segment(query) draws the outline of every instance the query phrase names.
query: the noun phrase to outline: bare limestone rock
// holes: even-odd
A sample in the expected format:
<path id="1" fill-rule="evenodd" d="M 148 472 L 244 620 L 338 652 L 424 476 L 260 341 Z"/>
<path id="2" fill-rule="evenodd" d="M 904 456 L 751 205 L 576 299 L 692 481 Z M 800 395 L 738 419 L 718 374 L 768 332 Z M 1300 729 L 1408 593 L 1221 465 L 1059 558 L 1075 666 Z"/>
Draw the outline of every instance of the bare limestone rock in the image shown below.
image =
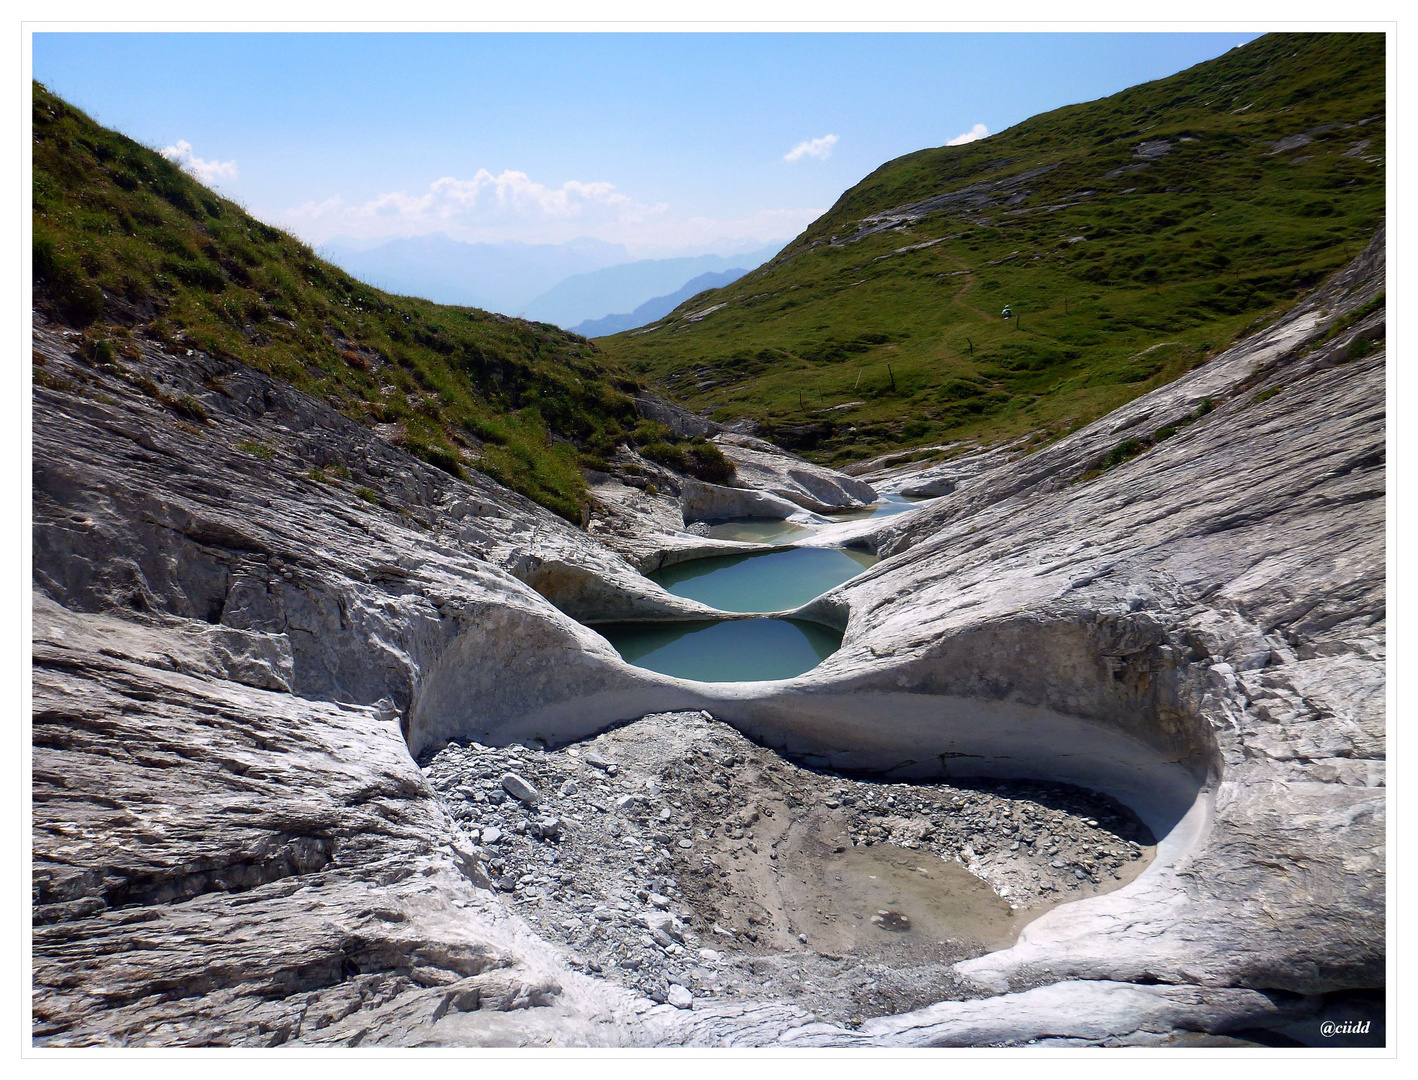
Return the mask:
<path id="1" fill-rule="evenodd" d="M 733 518 L 758 518 L 781 520 L 788 518 L 799 512 L 800 505 L 774 492 L 716 485 L 688 479 L 683 485 L 681 499 L 681 510 L 686 522 L 723 520 Z"/>
<path id="2" fill-rule="evenodd" d="M 1347 992 L 1384 985 L 1384 385 L 1382 236 L 1361 258 L 1284 319 L 1168 385 L 1036 453 L 986 461 L 951 493 L 898 519 L 853 523 L 860 540 L 888 557 L 800 613 L 845 629 L 843 649 L 797 680 L 699 685 L 632 668 L 576 619 L 704 617 L 639 576 L 638 564 L 480 476 L 463 483 L 397 451 L 328 408 L 233 362 L 145 341 L 120 366 L 87 360 L 76 336 L 40 323 L 34 339 L 34 1039 L 47 1045 L 951 1045 L 1040 1041 L 1141 1044 L 1311 1022 Z M 1025 776 L 1089 786 L 1127 803 L 1160 839 L 1155 862 L 1120 890 L 1056 908 L 1025 929 L 1014 946 L 959 966 L 983 995 L 843 1029 L 776 1001 L 658 1004 L 615 986 L 539 936 L 490 889 L 489 858 L 451 818 L 410 755 L 455 738 L 499 745 L 573 742 L 621 721 L 674 710 L 709 710 L 761 743 L 817 764 L 906 776 Z M 186 394 L 202 404 L 205 420 L 169 407 Z"/>
<path id="3" fill-rule="evenodd" d="M 801 508 L 817 513 L 860 507 L 874 502 L 878 495 L 868 483 L 840 472 L 793 457 L 776 448 L 768 449 L 758 440 L 730 434 L 721 434 L 715 440 L 725 455 L 734 463 L 736 471 L 735 484 L 742 487 L 769 492 Z"/>

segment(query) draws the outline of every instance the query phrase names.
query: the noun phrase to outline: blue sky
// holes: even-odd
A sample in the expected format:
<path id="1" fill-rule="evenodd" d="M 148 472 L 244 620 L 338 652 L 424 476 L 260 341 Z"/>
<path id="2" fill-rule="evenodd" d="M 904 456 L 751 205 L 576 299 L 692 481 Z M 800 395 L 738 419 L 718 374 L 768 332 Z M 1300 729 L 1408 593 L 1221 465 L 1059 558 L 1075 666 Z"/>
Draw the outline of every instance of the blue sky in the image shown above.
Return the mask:
<path id="1" fill-rule="evenodd" d="M 318 244 L 338 236 L 368 240 L 436 232 L 471 241 L 562 242 L 582 235 L 625 244 L 638 256 L 741 250 L 794 235 L 853 184 L 888 159 L 975 132 L 998 132 L 1040 111 L 1106 95 L 1219 55 L 1256 34 L 498 34 L 83 34 L 46 33 L 33 36 L 33 76 L 99 120 L 173 157 L 256 214 Z"/>

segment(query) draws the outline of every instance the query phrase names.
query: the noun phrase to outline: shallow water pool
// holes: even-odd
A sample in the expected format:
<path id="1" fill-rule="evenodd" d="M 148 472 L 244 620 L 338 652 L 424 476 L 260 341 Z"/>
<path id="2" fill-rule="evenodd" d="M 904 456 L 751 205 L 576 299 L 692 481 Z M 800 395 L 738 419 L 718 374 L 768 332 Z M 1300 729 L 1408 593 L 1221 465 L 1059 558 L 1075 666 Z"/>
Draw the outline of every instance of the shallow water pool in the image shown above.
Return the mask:
<path id="1" fill-rule="evenodd" d="M 807 531 L 806 527 L 781 520 L 754 518 L 738 518 L 720 522 L 711 526 L 705 535 L 711 538 L 741 542 L 776 544 L 786 542 Z"/>
<path id="2" fill-rule="evenodd" d="M 759 618 L 726 621 L 665 624 L 625 623 L 597 625 L 594 629 L 608 640 L 628 663 L 667 675 L 706 682 L 764 681 L 791 678 L 815 667 L 840 647 L 841 634 L 818 624 L 794 620 Z"/>
<path id="3" fill-rule="evenodd" d="M 675 564 L 648 576 L 670 593 L 725 611 L 745 613 L 784 611 L 798 607 L 862 572 L 878 560 L 875 556 L 861 552 L 824 548 L 804 548 L 764 553 L 719 556 Z"/>
<path id="4" fill-rule="evenodd" d="M 852 510 L 830 513 L 825 515 L 835 522 L 859 520 L 889 516 L 913 509 L 923 500 L 909 498 L 894 494 L 883 494 L 878 501 L 872 505 Z"/>

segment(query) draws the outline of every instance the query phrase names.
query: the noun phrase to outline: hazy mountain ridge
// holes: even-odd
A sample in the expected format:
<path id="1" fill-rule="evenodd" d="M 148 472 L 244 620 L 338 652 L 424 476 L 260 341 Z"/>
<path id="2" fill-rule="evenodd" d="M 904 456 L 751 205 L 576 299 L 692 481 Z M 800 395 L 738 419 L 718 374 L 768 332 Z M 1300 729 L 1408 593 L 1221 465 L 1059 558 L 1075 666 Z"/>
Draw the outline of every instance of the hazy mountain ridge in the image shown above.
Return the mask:
<path id="1" fill-rule="evenodd" d="M 650 299 L 629 313 L 608 315 L 600 319 L 588 320 L 569 328 L 572 332 L 590 338 L 608 335 L 644 326 L 668 314 L 682 303 L 705 291 L 729 285 L 749 271 L 745 266 L 716 273 L 706 273 L 692 279 L 681 288 L 672 293 Z"/>
<path id="2" fill-rule="evenodd" d="M 637 260 L 567 277 L 526 306 L 526 317 L 568 328 L 589 320 L 632 310 L 641 304 L 682 289 L 689 281 L 700 275 L 734 269 L 753 269 L 774 256 L 782 247 L 782 243 L 774 243 L 753 251 L 734 255 L 709 254 L 669 259 Z"/>
<path id="3" fill-rule="evenodd" d="M 585 238 L 561 244 L 494 243 L 468 243 L 440 234 L 392 239 L 370 247 L 334 240 L 320 246 L 320 254 L 363 281 L 395 293 L 418 296 L 435 302 L 477 307 L 510 315 L 520 315 L 531 302 L 568 276 L 598 270 L 632 260 L 624 246 Z"/>
<path id="4" fill-rule="evenodd" d="M 471 306 L 568 328 L 586 321 L 627 313 L 642 304 L 679 291 L 695 276 L 733 269 L 741 271 L 758 266 L 781 249 L 781 241 L 741 254 L 706 254 L 660 259 L 634 259 L 625 247 L 586 237 L 560 244 L 498 243 L 468 243 L 440 233 L 371 243 L 334 239 L 320 246 L 319 253 L 364 282 L 397 294 L 421 297 L 439 303 Z"/>

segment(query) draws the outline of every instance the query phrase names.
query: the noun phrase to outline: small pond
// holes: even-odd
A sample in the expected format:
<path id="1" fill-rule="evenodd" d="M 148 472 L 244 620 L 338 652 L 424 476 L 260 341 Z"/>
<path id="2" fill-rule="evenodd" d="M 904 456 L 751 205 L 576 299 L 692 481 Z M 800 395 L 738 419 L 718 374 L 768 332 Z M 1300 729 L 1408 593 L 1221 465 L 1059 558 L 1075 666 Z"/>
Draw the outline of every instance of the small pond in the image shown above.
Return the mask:
<path id="1" fill-rule="evenodd" d="M 850 579 L 877 561 L 876 556 L 861 552 L 827 548 L 802 548 L 764 553 L 718 556 L 674 564 L 648 576 L 674 595 L 697 601 L 719 610 L 740 613 L 774 612 L 794 609 Z"/>
<path id="2" fill-rule="evenodd" d="M 764 681 L 791 678 L 812 669 L 841 646 L 841 634 L 818 624 L 795 620 L 756 618 L 729 621 L 662 624 L 648 623 L 621 623 L 597 625 L 593 628 L 607 639 L 628 663 L 674 677 L 709 682 Z"/>
<path id="3" fill-rule="evenodd" d="M 735 518 L 712 524 L 705 534 L 710 538 L 740 542 L 778 544 L 790 542 L 812 528 L 782 520 L 755 518 Z M 851 521 L 888 516 L 912 509 L 922 500 L 886 493 L 875 504 L 823 515 L 833 522 Z"/>
<path id="4" fill-rule="evenodd" d="M 740 542 L 777 544 L 789 541 L 806 532 L 807 527 L 782 520 L 755 518 L 737 518 L 719 522 L 711 526 L 705 534 L 709 538 Z"/>
<path id="5" fill-rule="evenodd" d="M 835 512 L 825 515 L 835 522 L 850 521 L 889 516 L 913 509 L 923 500 L 910 498 L 894 494 L 883 494 L 875 504 L 847 511 Z"/>

